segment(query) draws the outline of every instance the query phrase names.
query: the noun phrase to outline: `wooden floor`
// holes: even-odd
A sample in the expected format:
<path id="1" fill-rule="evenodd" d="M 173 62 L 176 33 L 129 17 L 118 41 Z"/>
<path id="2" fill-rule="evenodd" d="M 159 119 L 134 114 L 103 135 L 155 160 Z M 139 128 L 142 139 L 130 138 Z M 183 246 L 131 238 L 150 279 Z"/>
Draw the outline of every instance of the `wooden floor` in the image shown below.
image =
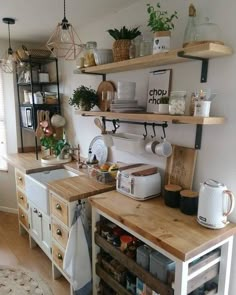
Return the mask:
<path id="1" fill-rule="evenodd" d="M 5 265 L 14 266 L 18 265 L 22 266 L 27 269 L 38 273 L 48 284 L 55 295 L 68 295 L 70 294 L 68 282 L 62 277 L 57 280 L 53 280 L 52 277 L 51 262 L 41 249 L 38 247 L 31 249 L 29 248 L 28 235 L 20 236 L 18 230 L 18 226 L 17 215 L 3 212 L 0 212 L 0 265 Z"/>

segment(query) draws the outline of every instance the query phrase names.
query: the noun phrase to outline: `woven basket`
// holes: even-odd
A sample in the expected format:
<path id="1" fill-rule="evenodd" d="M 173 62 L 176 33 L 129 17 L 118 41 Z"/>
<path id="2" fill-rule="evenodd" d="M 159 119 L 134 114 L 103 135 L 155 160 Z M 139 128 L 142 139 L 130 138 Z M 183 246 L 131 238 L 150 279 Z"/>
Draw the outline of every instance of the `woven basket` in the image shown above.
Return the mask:
<path id="1" fill-rule="evenodd" d="M 39 58 L 47 58 L 51 55 L 51 51 L 47 49 L 28 49 L 24 46 L 23 45 L 21 49 L 20 47 L 17 51 L 17 53 L 21 60 L 22 59 L 27 59 L 29 56 Z"/>
<path id="2" fill-rule="evenodd" d="M 125 40 L 116 40 L 113 44 L 113 54 L 114 62 L 122 61 L 125 60 L 129 59 L 129 48 L 131 44 L 131 40 L 123 39 Z"/>

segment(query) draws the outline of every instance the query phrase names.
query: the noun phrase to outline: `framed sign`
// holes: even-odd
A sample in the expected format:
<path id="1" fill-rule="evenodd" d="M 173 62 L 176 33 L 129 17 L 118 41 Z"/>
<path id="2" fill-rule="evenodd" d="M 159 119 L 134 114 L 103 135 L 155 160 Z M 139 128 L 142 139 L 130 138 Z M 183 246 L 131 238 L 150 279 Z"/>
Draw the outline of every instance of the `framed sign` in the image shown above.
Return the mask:
<path id="1" fill-rule="evenodd" d="M 160 98 L 164 96 L 169 96 L 170 92 L 171 73 L 172 69 L 164 69 L 166 70 L 161 70 L 150 72 L 149 77 L 148 95 L 147 102 L 147 112 L 153 113 L 157 113 L 159 112 L 159 108 Z"/>

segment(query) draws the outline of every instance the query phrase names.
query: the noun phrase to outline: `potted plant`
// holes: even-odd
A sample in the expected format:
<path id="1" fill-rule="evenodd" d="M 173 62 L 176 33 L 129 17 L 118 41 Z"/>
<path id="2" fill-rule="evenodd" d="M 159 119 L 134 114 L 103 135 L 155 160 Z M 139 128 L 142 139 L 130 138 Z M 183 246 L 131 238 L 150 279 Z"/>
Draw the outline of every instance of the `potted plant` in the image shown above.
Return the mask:
<path id="1" fill-rule="evenodd" d="M 95 90 L 92 89 L 82 85 L 81 86 L 74 90 L 73 93 L 72 97 L 69 100 L 69 104 L 79 108 L 84 111 L 90 111 L 98 102 L 98 95 Z"/>
<path id="2" fill-rule="evenodd" d="M 40 140 L 41 145 L 43 146 L 45 150 L 49 150 L 51 155 L 52 154 L 56 156 L 56 157 L 59 156 L 63 148 L 66 146 L 70 147 L 69 143 L 67 142 L 63 139 L 57 139 L 55 135 L 53 134 L 49 136 L 47 136 L 41 137 Z"/>
<path id="3" fill-rule="evenodd" d="M 113 57 L 115 62 L 116 62 L 129 59 L 129 48 L 131 44 L 131 40 L 135 39 L 137 36 L 141 35 L 141 33 L 138 29 L 138 27 L 130 29 L 129 29 L 124 26 L 119 30 L 117 29 L 109 29 L 108 32 L 115 40 L 113 44 Z"/>
<path id="4" fill-rule="evenodd" d="M 168 114 L 169 112 L 169 97 L 165 96 L 166 97 L 161 97 L 159 100 L 159 109 L 158 113 L 164 114 Z"/>
<path id="5" fill-rule="evenodd" d="M 161 52 L 165 52 L 169 51 L 170 45 L 170 40 L 171 30 L 174 29 L 174 25 L 173 21 L 174 19 L 178 19 L 177 13 L 176 11 L 169 16 L 167 11 L 164 11 L 160 10 L 160 3 L 158 2 L 156 6 L 156 10 L 153 5 L 147 4 L 147 11 L 149 15 L 148 25 L 151 29 L 151 30 L 154 34 L 153 54 Z"/>

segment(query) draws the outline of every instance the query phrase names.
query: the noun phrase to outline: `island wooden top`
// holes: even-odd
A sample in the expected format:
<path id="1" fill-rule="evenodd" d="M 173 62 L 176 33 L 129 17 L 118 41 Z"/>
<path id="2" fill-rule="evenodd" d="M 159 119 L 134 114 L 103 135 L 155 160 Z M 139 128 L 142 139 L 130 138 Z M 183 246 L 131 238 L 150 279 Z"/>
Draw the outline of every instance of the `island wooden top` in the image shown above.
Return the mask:
<path id="1" fill-rule="evenodd" d="M 77 177 L 77 176 L 54 181 L 49 183 L 48 184 L 48 188 L 52 191 L 59 195 L 61 197 L 70 202 L 89 197 L 98 194 L 105 192 L 107 192 L 115 189 L 115 185 L 103 184 L 96 181 L 90 178 L 86 175 L 82 175 Z"/>
<path id="2" fill-rule="evenodd" d="M 197 223 L 196 216 L 189 216 L 182 213 L 179 209 L 167 207 L 161 197 L 144 201 L 137 201 L 123 195 L 115 191 L 112 191 L 89 198 L 90 204 L 98 209 L 129 228 L 153 243 L 183 261 L 185 261 L 191 258 L 226 238 L 235 234 L 236 232 L 236 224 L 228 224 L 225 228 L 214 230 L 206 228 Z"/>

